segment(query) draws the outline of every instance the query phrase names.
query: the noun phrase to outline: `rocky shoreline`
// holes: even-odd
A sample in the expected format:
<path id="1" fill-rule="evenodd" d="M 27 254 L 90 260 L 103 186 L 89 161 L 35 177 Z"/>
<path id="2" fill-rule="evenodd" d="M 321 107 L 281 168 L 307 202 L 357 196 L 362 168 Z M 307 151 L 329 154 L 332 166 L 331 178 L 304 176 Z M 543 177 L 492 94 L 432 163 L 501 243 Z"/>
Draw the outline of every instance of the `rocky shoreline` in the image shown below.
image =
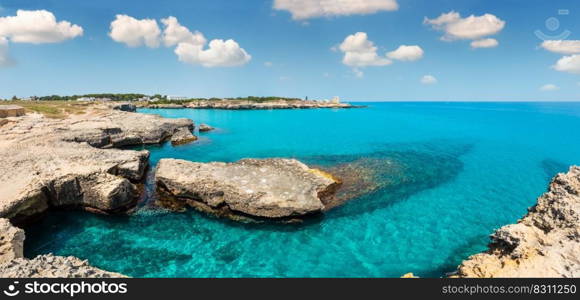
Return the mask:
<path id="1" fill-rule="evenodd" d="M 336 103 L 315 101 L 285 100 L 259 102 L 236 100 L 202 100 L 200 101 L 193 101 L 181 104 L 166 104 L 144 103 L 138 103 L 137 106 L 141 108 L 152 108 L 175 109 L 189 108 L 196 109 L 209 109 L 232 110 L 261 110 L 284 109 L 309 109 L 330 108 L 339 109 L 362 108 L 367 106 L 353 105 L 346 103 Z"/>
<path id="2" fill-rule="evenodd" d="M 456 273 L 450 277 L 484 278 L 541 277 L 555 277 L 576 278 L 580 277 L 580 167 L 574 166 L 566 174 L 558 174 L 552 181 L 547 192 L 539 198 L 536 205 L 529 209 L 529 213 L 515 224 L 504 226 L 491 235 L 491 240 L 488 251 L 471 256 L 460 265 Z"/>
<path id="3" fill-rule="evenodd" d="M 78 209 L 99 213 L 125 212 L 136 205 L 149 161 L 149 152 L 118 149 L 129 146 L 156 144 L 171 141 L 175 146 L 195 141 L 193 120 L 185 119 L 167 119 L 154 115 L 132 113 L 133 107 L 124 105 L 92 107 L 87 113 L 69 116 L 63 119 L 50 119 L 39 114 L 35 114 L 6 118 L 0 129 L 0 135 L 4 137 L 0 142 L 0 234 L 0 277 L 118 277 L 123 275 L 99 270 L 76 258 L 44 255 L 29 260 L 23 257 L 24 231 L 14 226 L 29 222 L 55 208 Z M 160 191 L 171 197 L 173 204 L 163 206 L 189 206 L 219 216 L 226 216 L 241 222 L 255 218 L 288 219 L 322 212 L 325 200 L 333 194 L 340 185 L 339 181 L 324 172 L 310 168 L 295 160 L 269 159 L 265 160 L 246 160 L 233 164 L 214 163 L 204 164 L 173 160 L 162 160 L 159 165 L 157 179 Z M 211 131 L 212 127 L 205 125 L 202 131 Z M 206 172 L 198 173 L 202 168 Z"/>
<path id="4" fill-rule="evenodd" d="M 0 267 L 0 277 L 38 276 L 43 277 L 109 277 L 122 275 L 97 270 L 77 258 L 65 258 L 50 256 L 42 256 L 29 260 L 22 257 L 23 232 L 12 225 L 25 223 L 55 208 L 73 208 L 102 213 L 124 212 L 136 203 L 149 161 L 149 152 L 114 149 L 129 146 L 161 143 L 171 139 L 178 133 L 188 131 L 190 135 L 184 134 L 185 142 L 191 140 L 194 123 L 188 119 L 166 119 L 153 115 L 146 115 L 114 110 L 107 107 L 96 107 L 83 115 L 71 115 L 64 119 L 50 119 L 38 114 L 6 118 L 0 129 L 0 174 L 0 218 L 2 222 L 0 262 L 5 262 Z"/>
<path id="5" fill-rule="evenodd" d="M 124 275 L 100 270 L 77 258 L 42 255 L 32 259 L 23 258 L 24 231 L 15 226 L 41 215 L 55 208 L 73 208 L 102 213 L 124 212 L 136 204 L 149 162 L 149 152 L 118 149 L 128 146 L 155 144 L 170 141 L 176 145 L 196 140 L 193 134 L 194 122 L 188 119 L 165 119 L 158 116 L 133 113 L 134 107 L 119 106 L 112 109 L 108 107 L 96 107 L 81 115 L 71 115 L 64 119 L 51 119 L 35 114 L 4 118 L 0 130 L 0 197 L 0 277 L 120 277 Z M 274 220 L 291 221 L 306 216 L 320 213 L 340 203 L 345 199 L 335 199 L 337 190 L 349 182 L 290 159 L 248 159 L 233 163 L 197 163 L 165 158 L 158 165 L 155 178 L 162 206 L 178 210 L 188 207 L 240 221 L 255 220 Z M 452 277 L 580 277 L 580 167 L 572 167 L 567 174 L 561 174 L 554 178 L 547 193 L 540 197 L 537 204 L 517 224 L 505 226 L 492 235 L 492 240 L 488 252 L 475 255 L 464 261 Z"/>

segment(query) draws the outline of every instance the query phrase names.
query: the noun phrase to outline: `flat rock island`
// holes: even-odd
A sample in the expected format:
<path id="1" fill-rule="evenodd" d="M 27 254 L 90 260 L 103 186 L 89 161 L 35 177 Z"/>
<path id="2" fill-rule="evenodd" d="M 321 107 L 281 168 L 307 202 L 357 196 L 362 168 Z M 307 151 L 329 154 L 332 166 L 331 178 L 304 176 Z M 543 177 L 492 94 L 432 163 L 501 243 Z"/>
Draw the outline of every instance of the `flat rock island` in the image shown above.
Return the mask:
<path id="1" fill-rule="evenodd" d="M 182 207 L 186 204 L 203 211 L 236 219 L 243 217 L 253 217 L 274 219 L 298 217 L 321 212 L 324 208 L 324 201 L 328 198 L 333 196 L 335 191 L 340 187 L 340 181 L 332 176 L 317 169 L 312 169 L 297 160 L 289 159 L 246 159 L 233 163 L 200 163 L 171 159 L 162 159 L 159 163 L 155 175 L 158 189 L 164 202 L 172 206 Z"/>

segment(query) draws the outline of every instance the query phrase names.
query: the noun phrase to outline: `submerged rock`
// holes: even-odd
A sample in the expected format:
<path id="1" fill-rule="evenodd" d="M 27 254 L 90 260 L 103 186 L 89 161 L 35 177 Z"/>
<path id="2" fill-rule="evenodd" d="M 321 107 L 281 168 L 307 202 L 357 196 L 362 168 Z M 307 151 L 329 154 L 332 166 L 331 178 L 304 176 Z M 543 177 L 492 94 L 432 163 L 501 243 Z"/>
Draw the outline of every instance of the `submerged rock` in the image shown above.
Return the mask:
<path id="1" fill-rule="evenodd" d="M 212 127 L 206 124 L 200 124 L 199 127 L 199 131 L 202 132 L 206 132 L 214 130 L 215 128 Z"/>
<path id="2" fill-rule="evenodd" d="M 454 277 L 564 277 L 575 278 L 580 277 L 580 167 L 572 167 L 567 174 L 559 174 L 553 179 L 547 192 L 539 198 L 537 205 L 531 208 L 526 216 L 515 224 L 504 226 L 492 234 L 489 249 L 486 253 L 477 254 L 464 261 L 459 267 Z"/>
<path id="3" fill-rule="evenodd" d="M 161 159 L 156 170 L 156 179 L 159 192 L 173 207 L 189 205 L 200 210 L 235 219 L 248 216 L 253 217 L 274 219 L 298 217 L 321 212 L 324 208 L 323 200 L 332 197 L 340 185 L 340 181 L 330 175 L 316 169 L 312 169 L 297 160 L 287 159 L 247 159 L 232 163 L 198 163 L 172 159 Z"/>

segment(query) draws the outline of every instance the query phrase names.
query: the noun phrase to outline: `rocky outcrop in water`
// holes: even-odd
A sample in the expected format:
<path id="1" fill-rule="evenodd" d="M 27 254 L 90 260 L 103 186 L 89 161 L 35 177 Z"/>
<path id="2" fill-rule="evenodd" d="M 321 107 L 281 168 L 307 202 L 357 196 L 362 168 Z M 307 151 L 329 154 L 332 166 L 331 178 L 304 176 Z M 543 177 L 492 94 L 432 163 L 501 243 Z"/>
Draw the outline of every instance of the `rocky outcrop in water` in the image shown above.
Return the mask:
<path id="1" fill-rule="evenodd" d="M 134 205 L 139 193 L 137 184 L 143 180 L 148 163 L 149 151 L 140 151 L 108 149 L 125 146 L 160 143 L 169 139 L 175 135 L 182 138 L 192 138 L 193 122 L 187 119 L 165 119 L 158 116 L 116 111 L 103 107 L 97 107 L 82 115 L 72 115 L 64 119 L 49 119 L 37 114 L 15 117 L 0 127 L 0 219 L 0 277 L 122 277 L 123 275 L 100 270 L 77 258 L 42 255 L 30 260 L 23 257 L 24 232 L 11 224 L 8 219 L 18 223 L 45 212 L 52 207 L 78 208 L 101 212 L 116 212 Z"/>
<path id="2" fill-rule="evenodd" d="M 190 143 L 197 140 L 198 138 L 192 134 L 192 132 L 187 128 L 183 128 L 178 130 L 173 135 L 171 139 L 171 143 L 174 145 L 181 145 Z"/>
<path id="3" fill-rule="evenodd" d="M 181 208 L 188 205 L 200 210 L 218 215 L 237 219 L 245 217 L 252 217 L 274 219 L 298 217 L 321 212 L 324 208 L 323 201 L 327 198 L 332 197 L 340 185 L 339 181 L 330 175 L 316 169 L 312 169 L 297 160 L 287 159 L 247 159 L 232 163 L 198 163 L 172 159 L 163 159 L 159 162 L 156 172 L 156 179 L 161 198 L 165 200 L 160 203 L 173 208 Z"/>
<path id="4" fill-rule="evenodd" d="M 199 129 L 200 132 L 208 132 L 213 130 L 216 129 L 206 124 L 200 124 L 198 129 Z"/>
<path id="5" fill-rule="evenodd" d="M 567 174 L 558 174 L 552 181 L 547 192 L 539 198 L 537 205 L 529 209 L 529 213 L 515 224 L 503 227 L 492 234 L 489 249 L 486 253 L 477 254 L 462 263 L 454 276 L 459 277 L 565 277 L 576 278 L 580 277 L 580 167 L 572 167 Z"/>
<path id="6" fill-rule="evenodd" d="M 172 120 L 154 116 L 107 110 L 103 111 L 97 110 L 85 115 L 75 115 L 63 120 L 48 119 L 36 114 L 20 117 L 13 122 L 0 127 L 0 134 L 3 138 L 0 142 L 0 217 L 18 221 L 42 213 L 50 207 L 77 207 L 107 212 L 112 212 L 124 209 L 136 200 L 137 188 L 135 184 L 143 178 L 148 162 L 149 153 L 145 151 L 119 150 L 106 148 L 157 143 L 167 140 L 178 131 L 194 129 L 192 121 L 185 119 Z"/>
<path id="7" fill-rule="evenodd" d="M 23 230 L 12 225 L 8 219 L 0 218 L 0 278 L 103 278 L 126 277 L 120 274 L 104 271 L 91 266 L 87 262 L 74 257 L 60 257 L 49 254 L 35 257 L 34 259 L 26 259 L 23 255 L 23 247 L 25 234 Z"/>
<path id="8" fill-rule="evenodd" d="M 181 108 L 208 109 L 239 110 L 258 110 L 281 109 L 305 109 L 328 108 L 361 108 L 365 106 L 357 106 L 346 103 L 338 103 L 314 101 L 288 100 L 268 101 L 261 102 L 238 100 L 201 100 L 199 101 L 194 101 L 182 104 L 162 104 L 146 103 L 140 104 L 140 106 L 152 108 L 168 108 L 172 109 Z"/>

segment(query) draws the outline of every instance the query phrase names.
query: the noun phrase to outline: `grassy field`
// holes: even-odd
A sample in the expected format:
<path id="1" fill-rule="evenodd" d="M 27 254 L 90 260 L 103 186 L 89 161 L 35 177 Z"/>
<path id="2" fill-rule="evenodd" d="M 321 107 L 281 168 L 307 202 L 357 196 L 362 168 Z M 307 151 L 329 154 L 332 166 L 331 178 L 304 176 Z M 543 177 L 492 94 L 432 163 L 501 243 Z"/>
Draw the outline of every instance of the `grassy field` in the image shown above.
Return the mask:
<path id="1" fill-rule="evenodd" d="M 87 107 L 93 104 L 87 103 L 72 101 L 4 101 L 0 104 L 5 105 L 16 105 L 24 107 L 28 114 L 32 112 L 40 113 L 49 118 L 64 118 L 68 115 L 73 114 L 81 114 L 85 112 Z"/>

